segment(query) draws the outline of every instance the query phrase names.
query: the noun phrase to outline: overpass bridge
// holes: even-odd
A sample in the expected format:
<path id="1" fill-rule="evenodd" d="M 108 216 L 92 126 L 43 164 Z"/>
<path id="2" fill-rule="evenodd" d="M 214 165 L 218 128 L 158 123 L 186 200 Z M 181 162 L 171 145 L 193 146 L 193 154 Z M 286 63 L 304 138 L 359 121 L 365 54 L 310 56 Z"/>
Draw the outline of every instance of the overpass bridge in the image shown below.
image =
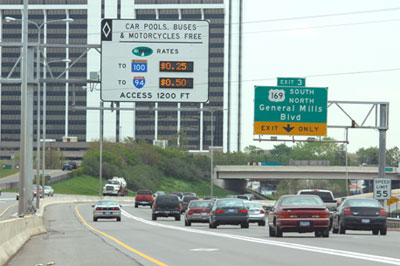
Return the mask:
<path id="1" fill-rule="evenodd" d="M 214 184 L 226 189 L 236 190 L 241 188 L 245 189 L 248 180 L 263 180 L 286 179 L 348 179 L 371 180 L 378 176 L 378 167 L 356 166 L 358 167 L 332 166 L 263 166 L 231 165 L 217 165 L 214 169 Z M 400 180 L 400 168 L 390 167 L 391 168 L 386 168 L 385 177 L 390 178 L 393 180 Z"/>

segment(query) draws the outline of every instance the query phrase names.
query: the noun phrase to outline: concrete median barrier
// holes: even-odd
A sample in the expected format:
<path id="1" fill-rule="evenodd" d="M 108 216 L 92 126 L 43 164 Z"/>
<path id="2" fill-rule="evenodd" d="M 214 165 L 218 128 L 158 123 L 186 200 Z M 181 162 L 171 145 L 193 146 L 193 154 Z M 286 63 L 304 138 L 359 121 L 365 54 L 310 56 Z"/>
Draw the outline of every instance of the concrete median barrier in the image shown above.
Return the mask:
<path id="1" fill-rule="evenodd" d="M 50 205 L 56 204 L 85 203 L 96 202 L 100 197 L 82 196 L 66 196 L 64 197 L 54 197 L 42 199 L 40 203 L 40 207 L 35 214 L 26 216 L 22 218 L 15 218 L 3 221 L 0 221 L 0 265 L 4 265 L 11 257 L 15 255 L 18 251 L 30 238 L 32 236 L 47 232 L 43 224 L 43 215 L 46 207 Z M 128 197 L 124 197 L 123 199 L 114 197 L 106 197 L 108 198 L 117 200 L 119 202 L 134 202 L 134 198 Z"/>

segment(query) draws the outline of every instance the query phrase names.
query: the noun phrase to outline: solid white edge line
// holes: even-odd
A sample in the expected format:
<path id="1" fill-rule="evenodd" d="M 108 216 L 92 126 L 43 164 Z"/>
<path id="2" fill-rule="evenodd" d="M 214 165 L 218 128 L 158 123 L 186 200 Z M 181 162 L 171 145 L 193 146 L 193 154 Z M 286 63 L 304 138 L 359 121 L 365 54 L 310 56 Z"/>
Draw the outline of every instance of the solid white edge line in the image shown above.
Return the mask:
<path id="1" fill-rule="evenodd" d="M 288 248 L 296 249 L 301 250 L 312 252 L 321 253 L 330 255 L 337 256 L 352 258 L 362 260 L 372 261 L 387 264 L 400 265 L 400 259 L 388 257 L 373 255 L 362 253 L 339 250 L 327 248 L 323 248 L 305 245 L 297 244 L 264 239 L 261 239 L 243 236 L 233 235 L 222 233 L 212 232 L 199 230 L 195 229 L 183 228 L 174 226 L 166 225 L 155 222 L 149 221 L 139 217 L 134 216 L 130 214 L 124 210 L 122 210 L 122 214 L 127 217 L 146 224 L 170 229 L 201 234 L 216 236 L 245 241 Z"/>

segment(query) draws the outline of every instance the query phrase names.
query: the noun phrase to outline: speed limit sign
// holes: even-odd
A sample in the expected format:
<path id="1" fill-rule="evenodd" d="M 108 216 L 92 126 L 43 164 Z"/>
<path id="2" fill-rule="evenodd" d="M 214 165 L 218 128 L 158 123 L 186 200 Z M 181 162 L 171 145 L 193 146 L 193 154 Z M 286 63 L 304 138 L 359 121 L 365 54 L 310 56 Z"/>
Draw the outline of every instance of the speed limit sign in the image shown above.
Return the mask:
<path id="1" fill-rule="evenodd" d="M 391 182 L 392 182 L 390 178 L 374 178 L 374 199 L 381 200 L 389 200 L 391 197 Z"/>

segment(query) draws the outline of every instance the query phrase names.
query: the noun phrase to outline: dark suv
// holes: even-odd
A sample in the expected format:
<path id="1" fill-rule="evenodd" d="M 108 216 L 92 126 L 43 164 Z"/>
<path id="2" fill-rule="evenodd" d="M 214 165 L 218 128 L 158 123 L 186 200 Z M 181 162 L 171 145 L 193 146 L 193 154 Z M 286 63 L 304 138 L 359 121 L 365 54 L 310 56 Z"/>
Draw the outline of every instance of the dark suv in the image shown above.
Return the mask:
<path id="1" fill-rule="evenodd" d="M 73 170 L 73 168 L 71 164 L 67 162 L 68 163 L 64 163 L 62 167 L 63 172 L 65 170 Z"/>
<path id="2" fill-rule="evenodd" d="M 152 212 L 152 220 L 157 220 L 157 217 L 175 217 L 175 221 L 180 221 L 181 217 L 181 211 L 182 207 L 181 203 L 179 199 L 176 195 L 159 195 L 156 199 L 154 205 L 153 203 Z"/>

